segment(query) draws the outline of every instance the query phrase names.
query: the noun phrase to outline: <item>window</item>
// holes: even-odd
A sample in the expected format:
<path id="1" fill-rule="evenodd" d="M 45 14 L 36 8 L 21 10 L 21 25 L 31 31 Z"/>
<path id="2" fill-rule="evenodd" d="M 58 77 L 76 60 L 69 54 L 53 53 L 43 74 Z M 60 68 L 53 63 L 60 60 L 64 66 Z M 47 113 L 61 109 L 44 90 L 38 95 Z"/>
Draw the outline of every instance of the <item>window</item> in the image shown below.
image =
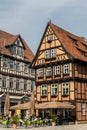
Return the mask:
<path id="1" fill-rule="evenodd" d="M 41 68 L 39 69 L 38 70 L 38 77 L 43 77 L 44 71 L 44 70 L 45 69 Z"/>
<path id="2" fill-rule="evenodd" d="M 24 89 L 26 92 L 27 88 L 27 80 L 24 80 Z"/>
<path id="3" fill-rule="evenodd" d="M 19 90 L 19 79 L 16 79 L 16 90 Z"/>
<path id="4" fill-rule="evenodd" d="M 45 57 L 46 59 L 50 59 L 51 55 L 50 54 L 50 50 L 46 50 L 45 53 Z"/>
<path id="5" fill-rule="evenodd" d="M 20 69 L 20 63 L 18 62 L 16 62 L 16 70 L 19 71 Z"/>
<path id="6" fill-rule="evenodd" d="M 21 46 L 20 45 L 20 40 L 18 38 L 17 43 L 17 45 Z"/>
<path id="7" fill-rule="evenodd" d="M 83 56 L 86 56 L 86 53 L 82 51 L 83 52 L 81 52 Z"/>
<path id="8" fill-rule="evenodd" d="M 56 56 L 56 49 L 51 49 L 51 58 L 55 58 Z"/>
<path id="9" fill-rule="evenodd" d="M 50 50 L 46 50 L 45 53 L 45 57 L 46 59 L 55 58 L 56 56 L 56 49 L 52 49 Z"/>
<path id="10" fill-rule="evenodd" d="M 60 65 L 56 66 L 55 66 L 54 70 L 55 68 L 55 75 L 60 75 Z"/>
<path id="11" fill-rule="evenodd" d="M 25 49 L 21 48 L 21 56 L 25 55 L 24 54 L 24 50 Z"/>
<path id="12" fill-rule="evenodd" d="M 15 56 L 16 52 L 16 46 L 13 46 L 12 51 L 12 52 Z"/>
<path id="13" fill-rule="evenodd" d="M 23 47 L 17 46 L 15 45 L 11 47 L 11 53 L 12 51 L 13 55 L 17 55 L 23 57 L 24 53 L 24 51 Z"/>
<path id="14" fill-rule="evenodd" d="M 58 88 L 57 84 L 51 84 L 51 94 L 52 96 L 56 96 L 58 93 Z"/>
<path id="15" fill-rule="evenodd" d="M 69 64 L 65 64 L 64 66 L 63 64 L 63 73 L 65 74 L 69 74 Z"/>
<path id="16" fill-rule="evenodd" d="M 34 76 L 35 76 L 35 70 L 33 69 L 31 69 L 31 75 Z"/>
<path id="17" fill-rule="evenodd" d="M 14 60 L 10 60 L 10 69 L 14 69 Z"/>
<path id="18" fill-rule="evenodd" d="M 62 83 L 62 95 L 69 95 L 69 83 L 67 81 L 66 83 Z"/>
<path id="19" fill-rule="evenodd" d="M 14 88 L 13 87 L 13 78 L 10 78 L 9 85 L 10 89 Z"/>
<path id="20" fill-rule="evenodd" d="M 47 96 L 47 86 L 48 85 L 45 84 L 41 85 L 41 96 Z"/>
<path id="21" fill-rule="evenodd" d="M 3 67 L 7 68 L 9 66 L 8 61 L 8 59 L 7 58 L 3 58 Z"/>
<path id="22" fill-rule="evenodd" d="M 34 91 L 35 83 L 34 81 L 31 81 L 31 91 Z"/>
<path id="23" fill-rule="evenodd" d="M 2 79 L 2 87 L 6 88 L 6 76 L 3 76 Z"/>
<path id="24" fill-rule="evenodd" d="M 52 74 L 52 72 L 51 67 L 47 67 L 46 70 L 46 76 L 51 76 Z"/>
<path id="25" fill-rule="evenodd" d="M 84 103 L 82 103 L 82 114 L 83 116 L 86 115 L 86 104 Z"/>
<path id="26" fill-rule="evenodd" d="M 24 72 L 27 73 L 29 72 L 29 66 L 26 64 L 24 64 Z"/>
<path id="27" fill-rule="evenodd" d="M 48 35 L 48 42 L 52 42 L 52 35 L 50 35 L 52 34 Z"/>
<path id="28" fill-rule="evenodd" d="M 17 51 L 17 55 L 20 56 L 21 56 L 21 48 L 20 47 L 16 47 Z"/>

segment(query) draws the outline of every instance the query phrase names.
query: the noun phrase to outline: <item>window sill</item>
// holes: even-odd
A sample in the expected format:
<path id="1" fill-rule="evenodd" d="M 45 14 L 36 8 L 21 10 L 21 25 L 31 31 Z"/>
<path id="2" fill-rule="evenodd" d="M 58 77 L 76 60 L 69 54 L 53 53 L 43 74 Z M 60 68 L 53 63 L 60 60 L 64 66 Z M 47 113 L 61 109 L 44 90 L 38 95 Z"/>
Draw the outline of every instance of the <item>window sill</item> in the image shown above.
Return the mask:
<path id="1" fill-rule="evenodd" d="M 47 97 L 47 95 L 41 95 L 42 98 Z"/>
<path id="2" fill-rule="evenodd" d="M 48 78 L 52 77 L 52 75 L 51 75 L 47 76 L 45 77 Z"/>
<path id="3" fill-rule="evenodd" d="M 55 74 L 57 75 L 53 75 L 56 77 L 62 76 L 59 74 Z"/>
<path id="4" fill-rule="evenodd" d="M 69 75 L 69 73 L 63 73 L 64 76 Z"/>
<path id="5" fill-rule="evenodd" d="M 57 94 L 52 94 L 51 97 L 57 97 L 59 95 Z"/>
<path id="6" fill-rule="evenodd" d="M 68 97 L 70 95 L 68 94 L 63 94 L 62 97 Z"/>
<path id="7" fill-rule="evenodd" d="M 38 79 L 41 79 L 45 77 L 43 77 L 38 77 Z"/>

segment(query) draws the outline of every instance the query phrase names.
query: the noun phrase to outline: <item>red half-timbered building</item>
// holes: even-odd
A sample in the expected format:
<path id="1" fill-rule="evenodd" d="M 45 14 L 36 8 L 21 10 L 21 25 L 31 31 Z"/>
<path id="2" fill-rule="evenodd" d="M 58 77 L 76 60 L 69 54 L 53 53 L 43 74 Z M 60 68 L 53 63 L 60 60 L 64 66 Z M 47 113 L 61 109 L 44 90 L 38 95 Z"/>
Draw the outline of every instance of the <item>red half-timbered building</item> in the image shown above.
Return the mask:
<path id="1" fill-rule="evenodd" d="M 78 122 L 83 121 L 87 121 L 87 40 L 83 37 L 79 37 L 55 25 L 50 22 L 49 21 L 42 37 L 40 44 L 38 48 L 34 59 L 32 63 L 32 67 L 36 68 L 35 69 L 36 89 L 37 101 L 41 103 L 46 102 L 50 102 L 54 101 L 61 102 L 67 102 L 74 105 L 76 107 L 75 108 L 71 110 L 65 109 L 64 110 L 62 109 L 64 117 L 65 115 L 66 117 L 67 113 L 73 115 L 76 119 Z M 56 115 L 57 113 L 59 109 L 55 110 Z"/>

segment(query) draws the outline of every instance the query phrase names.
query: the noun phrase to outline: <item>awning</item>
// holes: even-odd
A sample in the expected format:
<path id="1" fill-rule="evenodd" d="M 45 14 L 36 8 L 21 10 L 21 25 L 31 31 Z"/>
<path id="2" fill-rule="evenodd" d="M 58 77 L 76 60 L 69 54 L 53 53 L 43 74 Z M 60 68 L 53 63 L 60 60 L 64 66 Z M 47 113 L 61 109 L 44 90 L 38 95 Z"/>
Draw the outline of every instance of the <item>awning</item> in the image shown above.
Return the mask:
<path id="1" fill-rule="evenodd" d="M 20 100 L 27 95 L 20 96 L 16 96 L 10 95 L 9 98 L 12 99 L 16 99 Z"/>
<path id="2" fill-rule="evenodd" d="M 51 102 L 45 102 L 38 104 L 35 105 L 35 108 L 38 109 L 46 109 L 55 108 L 68 109 L 74 109 L 76 107 L 74 105 L 68 102 L 58 102 L 55 101 Z"/>
<path id="3" fill-rule="evenodd" d="M 24 109 L 22 110 L 26 109 L 30 109 L 31 107 L 31 102 L 26 102 L 28 103 L 18 104 L 14 106 L 12 106 L 11 105 L 10 110 L 17 110 L 20 109 L 20 110 Z"/>
<path id="4" fill-rule="evenodd" d="M 0 95 L 0 98 L 6 94 L 4 93 Z"/>
<path id="5" fill-rule="evenodd" d="M 68 109 L 73 109 L 76 107 L 74 105 L 69 102 L 58 102 L 54 101 L 52 102 L 48 102 L 38 103 L 40 104 L 35 103 L 35 109 L 50 109 L 55 108 Z M 18 104 L 14 106 L 10 107 L 10 110 L 15 109 L 15 110 L 20 109 L 31 109 L 31 102 L 26 102 L 28 103 Z"/>

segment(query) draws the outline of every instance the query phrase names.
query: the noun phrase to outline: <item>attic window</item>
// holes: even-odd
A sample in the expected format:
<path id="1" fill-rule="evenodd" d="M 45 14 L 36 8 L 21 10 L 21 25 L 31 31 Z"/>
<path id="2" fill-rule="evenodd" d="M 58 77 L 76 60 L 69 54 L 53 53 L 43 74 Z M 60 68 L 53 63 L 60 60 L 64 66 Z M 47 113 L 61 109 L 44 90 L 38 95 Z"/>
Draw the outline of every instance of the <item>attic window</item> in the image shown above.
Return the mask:
<path id="1" fill-rule="evenodd" d="M 82 51 L 82 55 L 85 56 L 86 56 L 86 53 Z"/>
<path id="2" fill-rule="evenodd" d="M 79 42 L 75 39 L 71 37 L 68 37 L 73 41 L 71 42 L 75 44 L 73 45 L 78 45 L 77 42 Z"/>
<path id="3" fill-rule="evenodd" d="M 50 35 L 52 34 L 48 35 L 48 42 L 52 42 L 52 35 Z"/>
<path id="4" fill-rule="evenodd" d="M 85 49 L 87 49 L 87 45 L 86 44 Z"/>
<path id="5" fill-rule="evenodd" d="M 20 45 L 20 40 L 18 38 L 17 43 L 17 45 Z"/>

